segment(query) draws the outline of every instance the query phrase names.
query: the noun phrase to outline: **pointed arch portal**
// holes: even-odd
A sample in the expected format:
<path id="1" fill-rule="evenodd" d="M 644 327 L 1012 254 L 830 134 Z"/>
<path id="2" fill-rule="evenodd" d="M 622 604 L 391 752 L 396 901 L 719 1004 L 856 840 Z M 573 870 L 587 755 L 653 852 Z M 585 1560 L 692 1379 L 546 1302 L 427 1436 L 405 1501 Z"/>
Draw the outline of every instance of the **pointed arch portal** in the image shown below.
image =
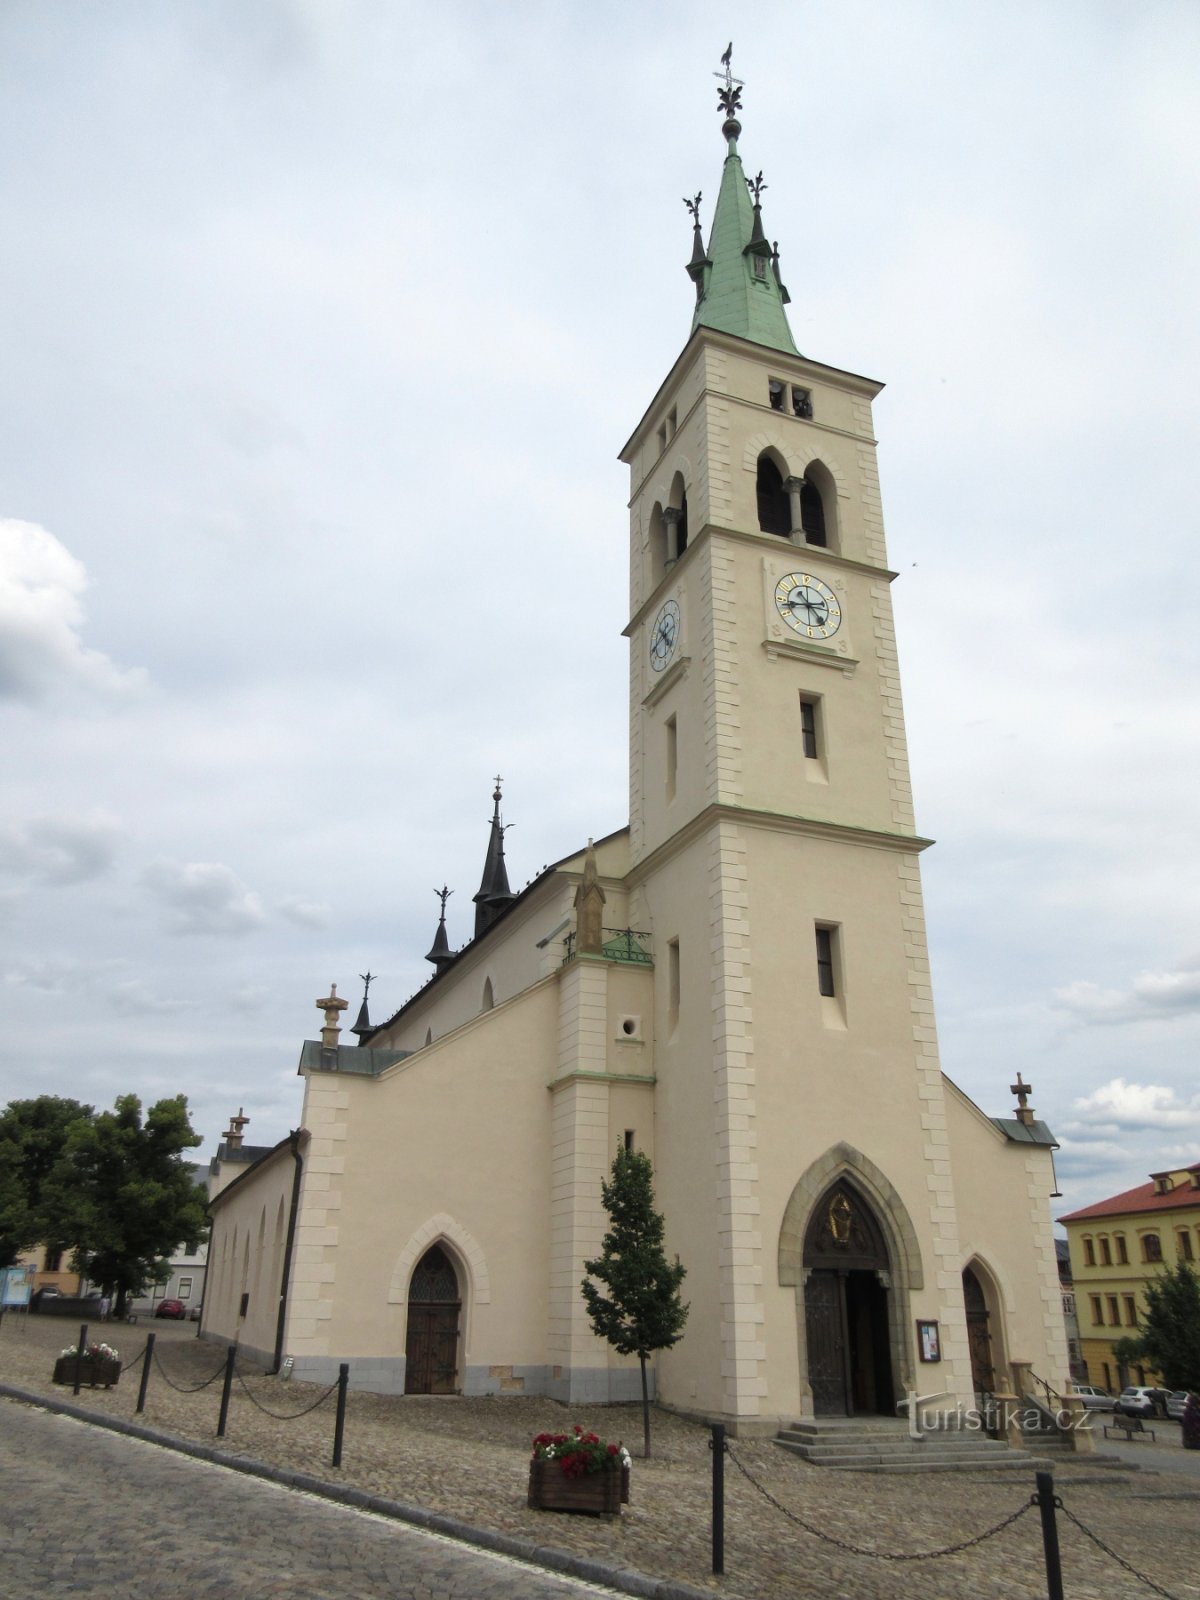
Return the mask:
<path id="1" fill-rule="evenodd" d="M 421 1258 L 414 1269 L 409 1290 L 406 1342 L 405 1394 L 452 1394 L 456 1391 L 461 1293 L 457 1274 L 450 1258 L 440 1245 L 433 1245 Z"/>
<path id="2" fill-rule="evenodd" d="M 892 1414 L 895 1402 L 889 1327 L 890 1262 L 884 1236 L 867 1201 L 849 1181 L 840 1178 L 816 1203 L 806 1231 L 804 1245 L 806 1339 L 809 1377 L 815 1415 Z"/>
<path id="3" fill-rule="evenodd" d="M 842 1141 L 812 1163 L 795 1185 L 781 1221 L 778 1251 L 779 1284 L 794 1289 L 802 1403 L 819 1416 L 894 1411 L 895 1398 L 913 1383 L 915 1361 L 909 1312 L 911 1292 L 923 1288 L 923 1268 L 916 1233 L 900 1194 L 868 1156 Z"/>

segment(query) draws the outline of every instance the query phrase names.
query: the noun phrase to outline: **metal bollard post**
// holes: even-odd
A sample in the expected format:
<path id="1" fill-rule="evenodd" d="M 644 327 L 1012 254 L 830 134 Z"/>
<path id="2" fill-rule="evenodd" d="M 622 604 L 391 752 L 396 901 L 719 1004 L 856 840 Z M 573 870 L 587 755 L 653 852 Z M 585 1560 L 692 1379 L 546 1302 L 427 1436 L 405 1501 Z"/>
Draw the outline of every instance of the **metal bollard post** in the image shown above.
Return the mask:
<path id="1" fill-rule="evenodd" d="M 1035 1497 L 1040 1510 L 1046 1571 L 1048 1600 L 1064 1600 L 1061 1565 L 1055 1511 L 1056 1506 L 1060 1503 L 1054 1493 L 1053 1474 L 1039 1471 L 1036 1475 L 1037 1492 Z"/>
<path id="2" fill-rule="evenodd" d="M 80 1394 L 82 1368 L 87 1345 L 88 1323 L 83 1323 L 80 1328 L 77 1347 L 73 1393 L 76 1397 Z"/>
<path id="3" fill-rule="evenodd" d="M 147 1337 L 147 1341 L 144 1358 L 135 1413 L 143 1413 L 156 1337 L 156 1333 L 150 1332 Z"/>
<path id="4" fill-rule="evenodd" d="M 237 1345 L 231 1345 L 228 1350 L 225 1371 L 222 1397 L 217 1434 L 218 1439 L 224 1437 L 237 1352 Z"/>
<path id="5" fill-rule="evenodd" d="M 349 1373 L 349 1363 L 340 1363 L 339 1368 L 335 1432 L 332 1466 L 336 1468 L 341 1467 L 345 1419 L 346 1401 Z"/>
<path id="6" fill-rule="evenodd" d="M 710 1448 L 712 1452 L 712 1573 L 719 1575 L 724 1574 L 724 1480 L 725 1428 L 723 1424 L 711 1424 Z"/>

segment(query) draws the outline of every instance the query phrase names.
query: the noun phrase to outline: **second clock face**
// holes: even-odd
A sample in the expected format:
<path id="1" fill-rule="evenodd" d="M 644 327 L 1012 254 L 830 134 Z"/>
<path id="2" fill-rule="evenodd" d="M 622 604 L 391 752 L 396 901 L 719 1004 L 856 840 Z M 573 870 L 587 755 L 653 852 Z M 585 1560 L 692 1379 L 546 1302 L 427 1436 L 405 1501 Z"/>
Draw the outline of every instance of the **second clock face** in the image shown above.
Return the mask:
<path id="1" fill-rule="evenodd" d="M 649 644 L 651 665 L 654 671 L 662 671 L 672 659 L 678 641 L 680 625 L 680 613 L 677 601 L 669 600 L 662 605 L 652 625 Z"/>
<path id="2" fill-rule="evenodd" d="M 802 637 L 813 639 L 827 639 L 837 632 L 843 618 L 839 601 L 828 585 L 807 572 L 791 572 L 781 578 L 775 586 L 775 604 L 780 615 L 786 624 Z"/>

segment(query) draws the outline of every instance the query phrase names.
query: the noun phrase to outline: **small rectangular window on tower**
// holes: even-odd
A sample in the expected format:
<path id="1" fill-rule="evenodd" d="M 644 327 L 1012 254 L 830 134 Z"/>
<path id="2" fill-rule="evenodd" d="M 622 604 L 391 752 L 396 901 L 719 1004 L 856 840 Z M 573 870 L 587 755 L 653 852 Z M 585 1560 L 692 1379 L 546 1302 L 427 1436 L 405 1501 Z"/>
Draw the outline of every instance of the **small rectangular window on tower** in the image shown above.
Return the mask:
<path id="1" fill-rule="evenodd" d="M 768 382 L 769 403 L 772 409 L 779 411 L 784 411 L 785 393 L 785 386 L 782 381 L 771 378 Z"/>
<path id="2" fill-rule="evenodd" d="M 677 430 L 677 408 L 673 407 L 668 415 L 666 424 L 668 441 L 673 438 Z"/>
<path id="3" fill-rule="evenodd" d="M 659 454 L 665 451 L 668 440 L 666 423 L 664 423 L 657 429 L 657 438 Z"/>
<path id="4" fill-rule="evenodd" d="M 835 928 L 818 925 L 815 930 L 818 988 L 819 994 L 826 997 L 836 996 L 835 973 Z"/>
<path id="5" fill-rule="evenodd" d="M 806 389 L 793 386 L 791 392 L 793 414 L 799 418 L 806 419 L 813 419 L 813 410 L 811 392 Z"/>
<path id="6" fill-rule="evenodd" d="M 816 700 L 802 696 L 800 700 L 802 748 L 804 756 L 809 759 L 817 759 L 819 755 L 818 722 L 818 704 Z"/>
<path id="7" fill-rule="evenodd" d="M 631 1152 L 635 1149 L 635 1130 L 631 1129 L 624 1129 L 624 1150 Z"/>
<path id="8" fill-rule="evenodd" d="M 680 1009 L 680 951 L 678 938 L 668 941 L 668 1025 L 673 1030 L 678 1021 Z"/>
<path id="9" fill-rule="evenodd" d="M 666 749 L 666 797 L 668 802 L 674 799 L 676 792 L 678 752 L 677 719 L 673 714 L 665 722 Z"/>

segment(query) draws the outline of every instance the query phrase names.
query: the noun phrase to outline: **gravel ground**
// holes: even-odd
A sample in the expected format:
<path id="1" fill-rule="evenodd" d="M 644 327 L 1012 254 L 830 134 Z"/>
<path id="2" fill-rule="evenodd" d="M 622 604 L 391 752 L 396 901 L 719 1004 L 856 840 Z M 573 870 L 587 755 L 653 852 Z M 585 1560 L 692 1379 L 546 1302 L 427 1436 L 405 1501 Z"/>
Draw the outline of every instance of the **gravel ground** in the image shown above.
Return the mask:
<path id="1" fill-rule="evenodd" d="M 238 1366 L 224 1449 L 454 1516 L 472 1525 L 748 1600 L 806 1596 L 888 1597 L 892 1600 L 1004 1600 L 1046 1593 L 1037 1512 L 974 1548 L 936 1560 L 896 1561 L 842 1550 L 830 1537 L 872 1552 L 912 1553 L 972 1538 L 1022 1506 L 1033 1487 L 1030 1474 L 949 1473 L 891 1477 L 814 1468 L 767 1441 L 734 1441 L 726 1479 L 726 1576 L 717 1580 L 710 1573 L 711 1458 L 708 1429 L 657 1410 L 653 1419 L 653 1460 L 640 1460 L 641 1420 L 639 1407 L 570 1408 L 530 1396 L 483 1399 L 349 1395 L 343 1465 L 332 1469 L 334 1396 L 299 1417 L 324 1391 Z M 1133 1566 L 1178 1598 L 1200 1596 L 1200 1500 L 1194 1482 L 1169 1472 L 1179 1441 L 1173 1436 L 1146 1455 L 1155 1470 L 1130 1474 L 1067 1466 L 1055 1480 L 1067 1508 Z M 525 1504 L 529 1443 L 535 1432 L 566 1430 L 577 1421 L 630 1445 L 633 1456 L 631 1503 L 617 1520 L 532 1511 Z M 215 1443 L 225 1352 L 196 1338 L 194 1325 L 156 1325 L 157 1356 L 142 1420 L 151 1427 L 208 1444 Z M 30 1391 L 72 1397 L 50 1381 L 54 1358 L 79 1331 L 68 1319 L 8 1314 L 0 1322 L 0 1380 Z M 1067 1591 L 1072 1600 L 1123 1600 L 1151 1592 L 1060 1514 L 1059 1527 Z M 95 1412 L 133 1418 L 140 1371 L 127 1369 L 116 1389 L 81 1392 L 80 1403 Z M 129 1364 L 138 1363 L 150 1329 L 145 1325 L 95 1327 Z M 772 1506 L 734 1463 L 768 1489 L 784 1510 Z"/>

